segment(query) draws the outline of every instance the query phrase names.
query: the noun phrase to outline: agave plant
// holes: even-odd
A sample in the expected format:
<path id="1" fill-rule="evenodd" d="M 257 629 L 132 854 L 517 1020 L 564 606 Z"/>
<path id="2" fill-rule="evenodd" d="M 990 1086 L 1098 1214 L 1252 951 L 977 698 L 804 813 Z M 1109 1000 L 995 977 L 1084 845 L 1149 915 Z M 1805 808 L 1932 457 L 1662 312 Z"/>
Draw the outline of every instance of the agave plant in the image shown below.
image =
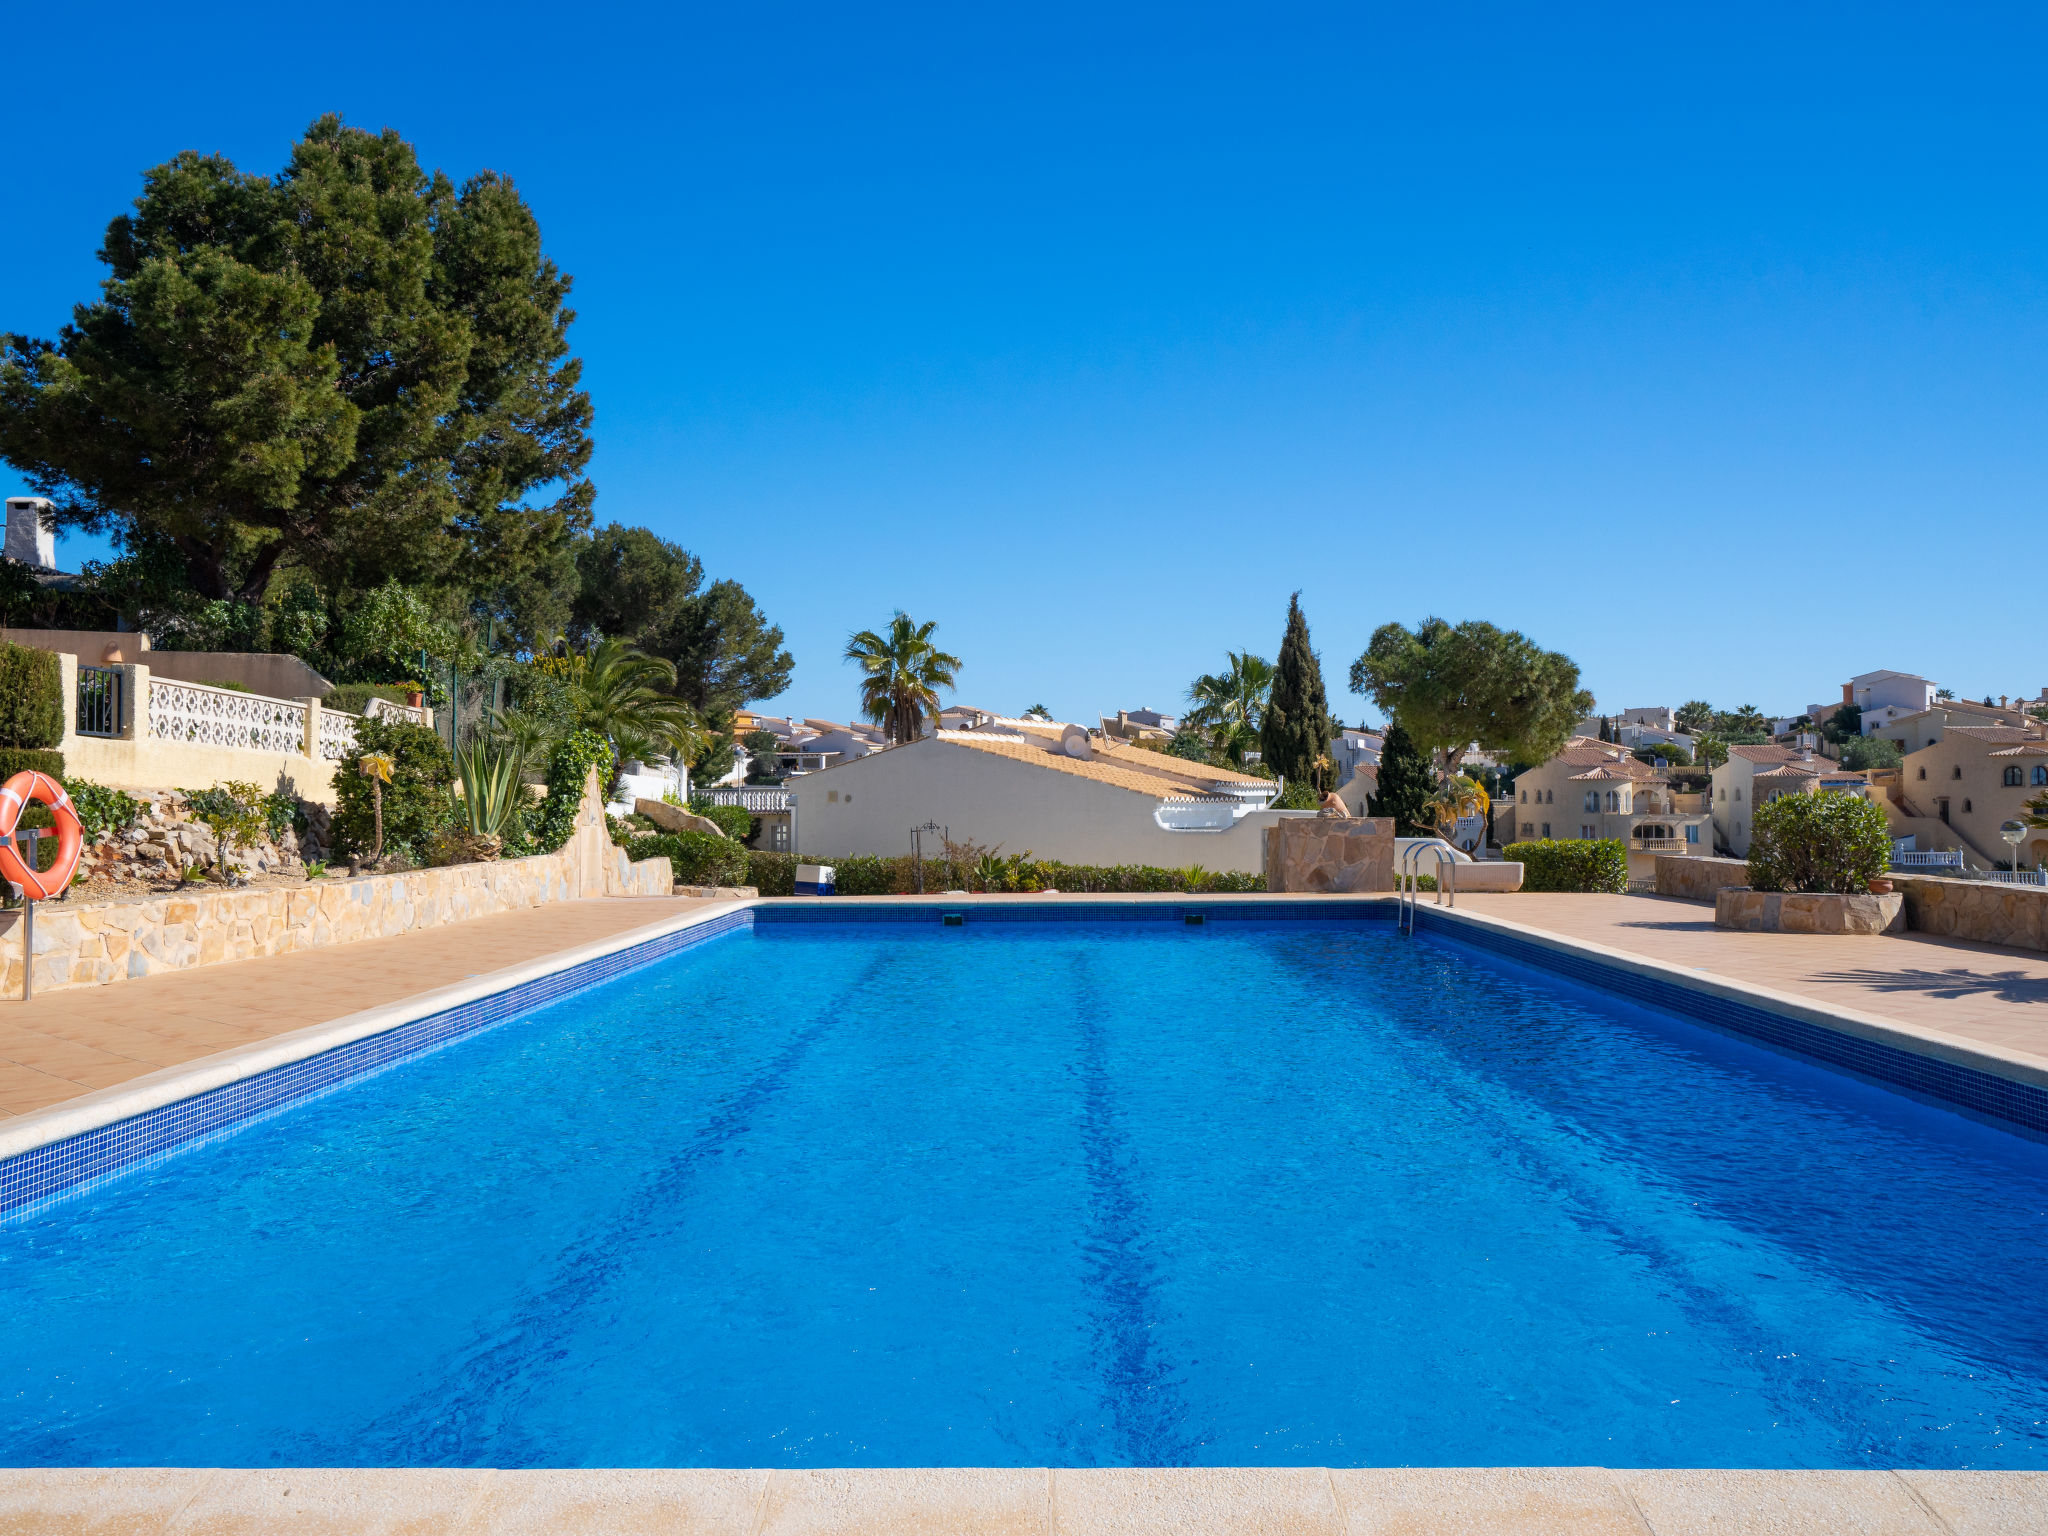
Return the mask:
<path id="1" fill-rule="evenodd" d="M 518 753 L 499 740 L 480 736 L 459 747 L 454 756 L 462 792 L 457 806 L 470 834 L 509 839 L 517 829 L 517 820 L 526 795 L 523 760 Z"/>

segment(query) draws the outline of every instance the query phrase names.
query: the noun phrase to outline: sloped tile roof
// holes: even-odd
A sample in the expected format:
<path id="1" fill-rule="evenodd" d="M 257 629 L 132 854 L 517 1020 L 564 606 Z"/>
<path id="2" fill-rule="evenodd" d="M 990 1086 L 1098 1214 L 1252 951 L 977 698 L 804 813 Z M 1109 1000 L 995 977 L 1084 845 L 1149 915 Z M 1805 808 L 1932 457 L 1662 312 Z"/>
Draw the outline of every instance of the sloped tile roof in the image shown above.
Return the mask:
<path id="1" fill-rule="evenodd" d="M 1761 745 L 1733 745 L 1728 748 L 1731 755 L 1753 763 L 1766 764 L 1778 764 L 1807 761 L 1800 749 L 1771 744 Z M 1833 771 L 1839 762 L 1816 750 L 1812 755 L 1810 765 L 1814 771 Z"/>
<path id="2" fill-rule="evenodd" d="M 1139 749 L 1092 742 L 1093 754 L 1088 760 L 1070 757 L 1060 748 L 1058 736 L 1048 731 L 1008 733 L 939 731 L 935 740 L 1017 760 L 1050 771 L 1083 778 L 1163 799 L 1207 797 L 1218 793 L 1214 786 L 1223 783 L 1257 785 L 1268 783 L 1255 776 Z"/>

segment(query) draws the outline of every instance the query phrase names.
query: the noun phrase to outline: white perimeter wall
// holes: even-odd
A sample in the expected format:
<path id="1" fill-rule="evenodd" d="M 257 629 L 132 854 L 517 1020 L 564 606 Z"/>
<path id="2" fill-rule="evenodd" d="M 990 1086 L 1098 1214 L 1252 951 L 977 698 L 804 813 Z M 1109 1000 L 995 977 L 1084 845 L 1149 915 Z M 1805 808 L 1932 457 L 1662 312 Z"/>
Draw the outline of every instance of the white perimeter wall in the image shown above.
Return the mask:
<path id="1" fill-rule="evenodd" d="M 928 738 L 790 781 L 797 804 L 800 853 L 828 859 L 853 854 L 900 855 L 910 853 L 910 829 L 931 820 L 949 828 L 954 839 L 1001 846 L 1002 852 L 1083 864 L 1200 865 L 1213 871 L 1263 872 L 1264 832 L 1279 816 L 1269 811 L 1250 813 L 1222 833 L 1171 833 L 1154 823 L 1156 797 L 948 742 Z M 938 850 L 928 839 L 927 855 Z"/>

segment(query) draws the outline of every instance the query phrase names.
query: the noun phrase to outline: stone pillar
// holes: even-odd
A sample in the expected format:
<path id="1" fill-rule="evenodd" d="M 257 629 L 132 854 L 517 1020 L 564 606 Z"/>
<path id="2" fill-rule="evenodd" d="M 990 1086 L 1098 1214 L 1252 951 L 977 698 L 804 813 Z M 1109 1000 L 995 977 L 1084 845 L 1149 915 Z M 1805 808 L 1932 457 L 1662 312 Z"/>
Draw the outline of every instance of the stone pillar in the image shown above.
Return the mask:
<path id="1" fill-rule="evenodd" d="M 60 673 L 60 696 L 62 711 L 61 738 L 58 749 L 67 753 L 74 750 L 76 741 L 78 669 L 79 662 L 76 654 L 60 651 L 57 655 Z"/>

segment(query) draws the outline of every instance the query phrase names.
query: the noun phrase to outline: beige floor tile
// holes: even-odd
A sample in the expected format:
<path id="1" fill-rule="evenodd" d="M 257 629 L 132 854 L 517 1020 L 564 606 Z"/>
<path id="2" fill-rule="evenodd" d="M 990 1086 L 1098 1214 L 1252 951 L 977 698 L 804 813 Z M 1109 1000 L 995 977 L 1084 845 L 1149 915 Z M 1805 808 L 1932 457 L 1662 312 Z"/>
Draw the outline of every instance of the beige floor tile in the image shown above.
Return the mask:
<path id="1" fill-rule="evenodd" d="M 267 1536 L 288 1532 L 295 1536 L 455 1536 L 484 1496 L 494 1472 L 432 1469 L 221 1470 L 189 1504 L 166 1531 L 166 1536 Z"/>
<path id="2" fill-rule="evenodd" d="M 1335 1469 L 1331 1473 L 1347 1536 L 1643 1536 L 1643 1526 L 1612 1474 L 1604 1468 L 1481 1468 L 1473 1469 Z"/>
<path id="3" fill-rule="evenodd" d="M 1619 1471 L 1615 1474 L 1655 1536 L 1947 1536 L 1898 1476 L 1888 1471 L 1810 1471 L 1682 1470 L 1678 1471 Z"/>
<path id="4" fill-rule="evenodd" d="M 757 1529 L 761 1536 L 1044 1536 L 1049 1528 L 1049 1476 L 1045 1469 L 925 1468 L 917 1469 L 831 1469 L 775 1472 L 770 1480 Z"/>
<path id="5" fill-rule="evenodd" d="M 1328 1471 L 1320 1468 L 1216 1468 L 1212 1469 L 1063 1469 L 1053 1472 L 1054 1531 L 1060 1536 L 1164 1536 L 1168 1533 L 1200 1532 L 1205 1536 L 1338 1536 L 1343 1529 Z"/>
<path id="6" fill-rule="evenodd" d="M 498 1471 L 464 1528 L 464 1536 L 751 1536 L 770 1475 L 769 1471 L 708 1469 L 630 1470 Z"/>
<path id="7" fill-rule="evenodd" d="M 2037 1536 L 2048 1531 L 2048 1472 L 1911 1471 L 1899 1474 L 1956 1536 Z"/>
<path id="8" fill-rule="evenodd" d="M 0 1536 L 159 1536 L 215 1475 L 207 1469 L 10 1469 L 0 1470 Z"/>

